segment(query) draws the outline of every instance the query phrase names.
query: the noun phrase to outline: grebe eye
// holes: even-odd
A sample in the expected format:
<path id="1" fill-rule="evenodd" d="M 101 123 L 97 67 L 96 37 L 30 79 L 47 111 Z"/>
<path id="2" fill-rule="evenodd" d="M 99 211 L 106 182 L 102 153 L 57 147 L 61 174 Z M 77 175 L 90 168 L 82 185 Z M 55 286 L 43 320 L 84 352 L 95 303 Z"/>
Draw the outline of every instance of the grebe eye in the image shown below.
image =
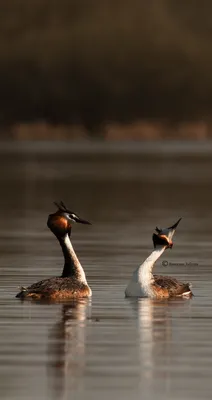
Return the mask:
<path id="1" fill-rule="evenodd" d="M 69 218 L 74 221 L 77 219 L 75 218 L 77 218 L 75 214 L 69 214 Z"/>

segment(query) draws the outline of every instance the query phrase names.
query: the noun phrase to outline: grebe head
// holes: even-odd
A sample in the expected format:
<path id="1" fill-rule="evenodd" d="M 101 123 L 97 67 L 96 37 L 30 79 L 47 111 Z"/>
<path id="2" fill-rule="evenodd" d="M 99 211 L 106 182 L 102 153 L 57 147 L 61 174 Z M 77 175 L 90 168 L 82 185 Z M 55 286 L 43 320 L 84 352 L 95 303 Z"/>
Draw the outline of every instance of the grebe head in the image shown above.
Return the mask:
<path id="1" fill-rule="evenodd" d="M 182 218 L 180 218 L 175 224 L 167 228 L 161 229 L 160 230 L 157 226 L 156 229 L 156 233 L 153 234 L 153 240 L 154 248 L 156 248 L 158 246 L 166 246 L 166 248 L 172 248 L 173 244 L 172 238 L 173 238 L 175 231 L 178 225 Z"/>
<path id="2" fill-rule="evenodd" d="M 66 207 L 62 201 L 59 203 L 54 202 L 54 203 L 58 208 L 58 209 L 54 214 L 50 214 L 48 218 L 47 225 L 52 232 L 58 237 L 62 237 L 66 235 L 67 233 L 70 237 L 72 224 L 74 222 L 85 224 L 89 224 L 90 225 L 91 223 L 81 218 L 73 212 L 66 208 Z"/>

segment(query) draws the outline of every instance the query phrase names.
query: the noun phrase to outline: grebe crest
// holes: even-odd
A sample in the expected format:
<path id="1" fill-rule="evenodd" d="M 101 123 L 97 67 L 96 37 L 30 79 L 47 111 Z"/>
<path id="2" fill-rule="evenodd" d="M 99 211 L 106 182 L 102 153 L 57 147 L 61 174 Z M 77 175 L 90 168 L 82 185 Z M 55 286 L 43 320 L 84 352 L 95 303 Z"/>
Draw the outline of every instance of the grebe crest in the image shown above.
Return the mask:
<path id="1" fill-rule="evenodd" d="M 87 283 L 85 273 L 80 263 L 74 250 L 70 239 L 72 224 L 74 222 L 90 225 L 90 222 L 81 218 L 76 214 L 68 209 L 67 208 L 62 201 L 59 203 L 54 203 L 58 209 L 55 213 L 49 215 L 47 223 L 48 228 L 52 231 L 57 238 L 61 246 L 65 261 L 63 271 L 61 277 L 55 277 L 38 282 L 27 288 L 23 287 L 16 297 L 23 298 L 27 298 L 42 299 L 40 298 L 59 300 L 75 298 L 89 297 L 93 294 Z"/>
<path id="2" fill-rule="evenodd" d="M 132 278 L 127 287 L 125 291 L 125 297 L 146 297 L 155 298 L 186 297 L 191 297 L 192 295 L 191 289 L 189 283 L 183 283 L 171 277 L 154 275 L 152 274 L 152 270 L 156 261 L 163 253 L 167 249 L 173 247 L 173 242 L 172 240 L 176 229 L 178 225 L 181 220 L 181 217 L 175 224 L 169 227 L 164 229 L 160 229 L 156 226 L 156 231 L 152 236 L 154 248 L 153 252 L 150 255 L 143 263 L 141 266 L 139 266 L 133 274 Z"/>

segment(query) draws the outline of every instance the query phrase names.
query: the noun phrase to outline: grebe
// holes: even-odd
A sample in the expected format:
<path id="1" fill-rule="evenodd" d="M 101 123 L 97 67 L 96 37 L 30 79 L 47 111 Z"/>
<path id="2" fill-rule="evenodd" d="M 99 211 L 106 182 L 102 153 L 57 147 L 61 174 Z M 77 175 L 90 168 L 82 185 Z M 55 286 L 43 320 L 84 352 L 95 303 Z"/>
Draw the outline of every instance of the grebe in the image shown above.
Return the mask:
<path id="1" fill-rule="evenodd" d="M 92 291 L 88 285 L 84 271 L 76 255 L 70 240 L 72 221 L 84 224 L 89 224 L 91 223 L 80 218 L 74 213 L 67 209 L 63 202 L 58 203 L 54 202 L 58 209 L 55 213 L 49 215 L 47 223 L 48 228 L 52 231 L 58 240 L 62 248 L 65 262 L 61 277 L 54 277 L 40 281 L 26 288 L 22 287 L 20 292 L 15 296 L 19 298 L 48 299 L 58 300 L 89 297 L 92 295 Z"/>
<path id="2" fill-rule="evenodd" d="M 156 227 L 156 233 L 153 234 L 153 238 L 154 250 L 146 260 L 137 269 L 134 273 L 131 280 L 128 285 L 125 291 L 125 297 L 147 297 L 155 299 L 167 298 L 176 297 L 192 297 L 191 287 L 189 283 L 183 283 L 171 277 L 154 275 L 152 274 L 152 270 L 156 261 L 163 253 L 167 248 L 172 248 L 173 244 L 172 240 L 175 230 L 179 223 L 181 219 L 181 217 L 174 225 L 168 228 L 164 229 L 159 229 Z"/>

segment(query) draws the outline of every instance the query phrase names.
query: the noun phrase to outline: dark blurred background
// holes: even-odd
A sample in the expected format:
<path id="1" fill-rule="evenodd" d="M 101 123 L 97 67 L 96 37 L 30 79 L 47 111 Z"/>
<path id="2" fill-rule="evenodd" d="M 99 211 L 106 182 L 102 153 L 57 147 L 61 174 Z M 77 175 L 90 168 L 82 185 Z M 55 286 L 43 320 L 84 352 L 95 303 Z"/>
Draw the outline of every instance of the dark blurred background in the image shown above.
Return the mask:
<path id="1" fill-rule="evenodd" d="M 54 1 L 46 0 L 2 0 L 0 18 L 1 39 L 0 56 L 0 124 L 2 134 L 18 137 L 46 137 L 91 135 L 122 138 L 126 136 L 152 138 L 179 135 L 187 137 L 204 138 L 210 136 L 212 97 L 212 18 L 212 2 L 208 0 L 189 0 L 185 2 L 177 0 L 67 0 Z"/>
<path id="2" fill-rule="evenodd" d="M 0 400 L 72 399 L 77 400 L 132 399 L 171 400 L 210 400 L 212 390 L 212 297 L 211 293 L 212 271 L 212 142 L 211 138 L 212 128 L 212 0 L 0 0 L 0 181 L 1 194 L 0 215 L 0 276 Z M 61 200 L 73 211 L 92 222 L 92 226 L 73 226 L 73 245 L 85 271 L 88 282 L 93 292 L 92 302 L 69 307 L 59 304 L 20 303 L 15 297 L 20 288 L 61 273 L 63 261 L 60 247 L 46 225 L 48 215 L 56 211 L 53 203 Z M 173 251 L 167 251 L 157 263 L 155 273 L 172 276 L 193 285 L 194 298 L 190 301 L 153 302 L 149 299 L 130 301 L 124 297 L 124 291 L 134 271 L 153 250 L 152 235 L 155 228 L 170 226 L 182 216 L 182 221 L 176 234 Z"/>

